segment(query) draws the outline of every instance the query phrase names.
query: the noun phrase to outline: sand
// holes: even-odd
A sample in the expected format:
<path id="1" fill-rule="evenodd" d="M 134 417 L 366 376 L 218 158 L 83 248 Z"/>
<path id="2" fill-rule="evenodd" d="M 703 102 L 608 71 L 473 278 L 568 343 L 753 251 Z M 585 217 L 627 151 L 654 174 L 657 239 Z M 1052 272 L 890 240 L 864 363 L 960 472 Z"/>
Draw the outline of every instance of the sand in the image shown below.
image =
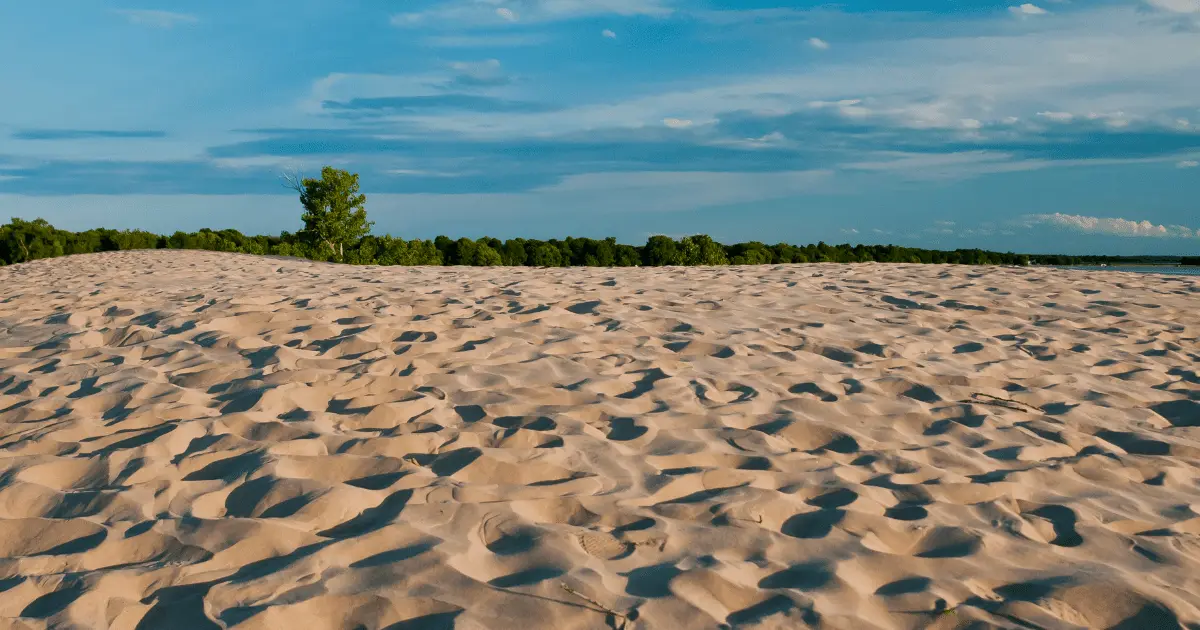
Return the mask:
<path id="1" fill-rule="evenodd" d="M 1196 628 L 1200 619 L 1200 278 L 1035 269 L 863 264 L 674 269 L 512 269 L 352 267 L 222 253 L 165 251 L 92 254 L 0 268 L 0 626 L 15 628 L 546 628 Z"/>

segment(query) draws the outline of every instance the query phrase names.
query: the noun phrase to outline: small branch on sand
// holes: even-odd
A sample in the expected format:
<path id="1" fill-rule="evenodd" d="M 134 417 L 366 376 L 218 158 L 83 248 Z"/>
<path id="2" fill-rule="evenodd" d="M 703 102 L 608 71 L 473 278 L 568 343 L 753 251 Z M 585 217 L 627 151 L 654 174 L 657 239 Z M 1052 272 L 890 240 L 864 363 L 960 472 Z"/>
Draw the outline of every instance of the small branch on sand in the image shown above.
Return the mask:
<path id="1" fill-rule="evenodd" d="M 666 539 L 665 537 L 661 538 L 651 538 L 640 541 L 627 541 L 635 547 L 649 546 L 647 547 L 657 547 L 660 552 L 665 549 Z"/>
<path id="2" fill-rule="evenodd" d="M 763 516 L 760 514 L 753 518 L 746 518 L 726 515 L 727 519 L 745 522 L 749 522 L 759 524 L 763 524 Z"/>
<path id="3" fill-rule="evenodd" d="M 631 620 L 627 614 L 618 612 L 581 593 L 574 589 L 564 582 L 560 584 L 563 590 L 583 600 L 598 609 L 597 612 L 604 612 L 614 617 L 623 620 L 622 627 L 624 626 L 624 622 Z"/>
<path id="4" fill-rule="evenodd" d="M 997 406 L 1023 411 L 1035 411 L 1045 413 L 1045 410 L 1041 407 L 1011 399 L 976 392 L 972 394 L 972 399 L 961 402 L 972 403 L 987 404 Z"/>

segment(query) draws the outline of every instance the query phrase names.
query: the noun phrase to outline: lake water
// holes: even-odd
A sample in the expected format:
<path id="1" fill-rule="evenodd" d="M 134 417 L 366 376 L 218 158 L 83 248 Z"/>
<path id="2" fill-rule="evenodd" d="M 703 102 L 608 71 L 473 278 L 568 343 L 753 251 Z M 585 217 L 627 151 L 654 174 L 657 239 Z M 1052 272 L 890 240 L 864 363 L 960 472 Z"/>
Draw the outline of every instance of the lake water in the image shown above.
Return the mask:
<path id="1" fill-rule="evenodd" d="M 1060 268 L 1069 269 L 1103 271 L 1133 272 L 1140 273 L 1150 273 L 1193 276 L 1200 275 L 1200 266 L 1149 265 L 1118 265 L 1105 267 L 1095 266 L 1069 266 Z"/>

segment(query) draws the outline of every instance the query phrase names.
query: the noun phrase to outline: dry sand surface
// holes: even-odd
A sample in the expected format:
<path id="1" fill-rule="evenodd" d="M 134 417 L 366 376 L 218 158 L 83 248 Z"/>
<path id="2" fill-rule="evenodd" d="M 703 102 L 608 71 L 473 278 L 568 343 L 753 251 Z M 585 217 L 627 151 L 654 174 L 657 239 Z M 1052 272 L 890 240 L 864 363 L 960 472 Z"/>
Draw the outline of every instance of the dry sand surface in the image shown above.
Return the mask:
<path id="1" fill-rule="evenodd" d="M 0 269 L 0 625 L 16 628 L 507 628 L 564 630 L 602 628 L 1199 628 L 1200 609 L 1200 278 L 1032 269 L 889 265 L 814 265 L 707 269 L 508 269 L 351 267 L 220 253 L 164 251 L 79 255 Z"/>

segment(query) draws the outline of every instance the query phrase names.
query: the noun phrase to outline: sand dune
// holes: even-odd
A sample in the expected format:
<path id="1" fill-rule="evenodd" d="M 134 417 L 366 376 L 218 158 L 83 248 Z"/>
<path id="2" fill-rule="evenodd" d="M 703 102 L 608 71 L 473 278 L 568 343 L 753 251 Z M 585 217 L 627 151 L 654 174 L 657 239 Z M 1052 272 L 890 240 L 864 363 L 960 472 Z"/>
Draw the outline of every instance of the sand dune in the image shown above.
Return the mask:
<path id="1" fill-rule="evenodd" d="M 817 265 L 704 269 L 428 269 L 352 267 L 220 253 L 112 252 L 0 268 L 0 626 L 16 628 L 547 628 L 1198 628 L 1200 618 L 1200 278 L 1027 269 L 889 265 Z"/>

